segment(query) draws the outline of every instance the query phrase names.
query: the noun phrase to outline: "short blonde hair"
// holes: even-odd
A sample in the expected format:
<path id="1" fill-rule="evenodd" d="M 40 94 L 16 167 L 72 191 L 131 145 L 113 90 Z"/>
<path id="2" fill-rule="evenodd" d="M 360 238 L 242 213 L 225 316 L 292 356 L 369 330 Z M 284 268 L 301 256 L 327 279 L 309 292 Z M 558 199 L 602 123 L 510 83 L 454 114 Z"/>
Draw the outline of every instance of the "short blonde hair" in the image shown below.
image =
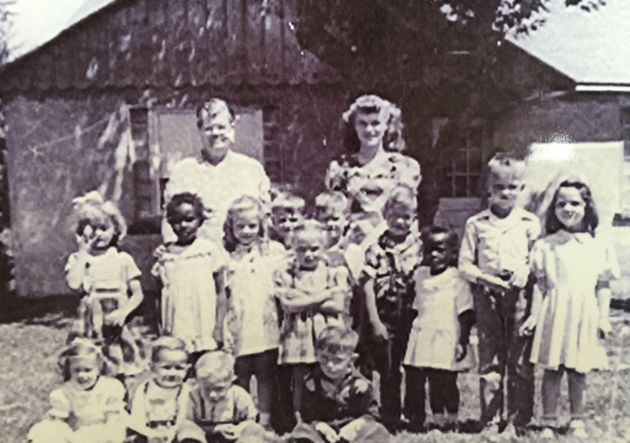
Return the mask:
<path id="1" fill-rule="evenodd" d="M 301 197 L 295 194 L 290 192 L 283 191 L 278 193 L 276 197 L 272 200 L 271 205 L 271 213 L 278 213 L 290 211 L 301 213 L 303 213 L 305 208 L 305 200 Z"/>
<path id="2" fill-rule="evenodd" d="M 519 180 L 523 178 L 525 170 L 525 161 L 507 153 L 496 153 L 489 161 L 487 165 L 487 185 L 489 186 L 492 182 L 498 178 L 506 178 L 506 177 L 519 179 Z"/>
<path id="3" fill-rule="evenodd" d="M 233 355 L 227 352 L 221 350 L 205 352 L 197 361 L 195 365 L 195 374 L 197 378 L 206 378 L 216 382 L 221 381 L 234 379 L 234 371 L 235 359 Z"/>
<path id="4" fill-rule="evenodd" d="M 57 364 L 63 375 L 64 381 L 68 381 L 70 378 L 70 365 L 73 360 L 84 358 L 94 358 L 100 374 L 104 374 L 107 369 L 101 348 L 88 338 L 78 337 L 72 340 L 60 354 L 57 360 Z"/>
<path id="5" fill-rule="evenodd" d="M 106 220 L 113 224 L 114 230 L 114 236 L 112 240 L 112 245 L 117 246 L 120 241 L 126 236 L 127 230 L 127 225 L 123 216 L 115 203 L 111 201 L 105 201 L 98 191 L 92 191 L 73 199 L 73 208 L 77 218 L 77 227 L 75 231 L 77 235 L 82 235 L 86 227 Z"/>
<path id="6" fill-rule="evenodd" d="M 384 206 L 383 213 L 385 214 L 395 207 L 400 205 L 415 211 L 417 208 L 417 192 L 411 187 L 404 184 L 398 184 L 391 192 Z"/>
<path id="7" fill-rule="evenodd" d="M 186 347 L 185 342 L 179 338 L 171 336 L 163 336 L 158 338 L 152 343 L 151 348 L 151 362 L 157 362 L 159 358 L 160 352 L 164 350 L 177 351 L 183 351 L 187 356 L 188 354 Z"/>
<path id="8" fill-rule="evenodd" d="M 291 240 L 294 247 L 298 239 L 306 235 L 313 234 L 319 238 L 322 245 L 326 245 L 326 233 L 324 228 L 322 224 L 316 220 L 312 219 L 307 219 L 296 228 Z"/>
<path id="9" fill-rule="evenodd" d="M 342 192 L 338 191 L 325 191 L 315 196 L 315 207 L 316 213 L 323 209 L 334 209 L 342 211 L 346 216 L 350 211 L 350 203 L 348 199 Z"/>
<path id="10" fill-rule="evenodd" d="M 228 210 L 224 225 L 224 247 L 229 252 L 233 252 L 239 242 L 234 235 L 234 222 L 240 213 L 250 210 L 256 210 L 258 214 L 259 228 L 258 236 L 260 240 L 266 239 L 266 218 L 267 216 L 263 204 L 256 198 L 251 196 L 243 195 L 232 202 Z"/>

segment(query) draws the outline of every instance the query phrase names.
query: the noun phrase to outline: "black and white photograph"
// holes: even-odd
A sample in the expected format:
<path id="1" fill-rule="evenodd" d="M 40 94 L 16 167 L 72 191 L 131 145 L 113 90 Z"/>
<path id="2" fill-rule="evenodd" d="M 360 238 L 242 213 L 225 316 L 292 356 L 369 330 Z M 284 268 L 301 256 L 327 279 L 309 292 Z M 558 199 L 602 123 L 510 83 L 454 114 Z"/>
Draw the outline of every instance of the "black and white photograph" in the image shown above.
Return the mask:
<path id="1" fill-rule="evenodd" d="M 0 443 L 215 443 L 630 442 L 630 165 L 630 0 L 0 0 Z"/>

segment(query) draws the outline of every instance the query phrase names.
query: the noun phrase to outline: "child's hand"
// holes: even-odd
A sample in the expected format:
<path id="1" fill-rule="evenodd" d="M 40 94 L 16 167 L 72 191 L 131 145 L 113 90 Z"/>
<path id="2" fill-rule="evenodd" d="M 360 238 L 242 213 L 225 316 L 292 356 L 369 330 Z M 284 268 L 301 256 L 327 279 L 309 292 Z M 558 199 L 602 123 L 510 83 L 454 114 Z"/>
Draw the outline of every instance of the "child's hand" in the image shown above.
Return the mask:
<path id="1" fill-rule="evenodd" d="M 316 431 L 329 443 L 335 443 L 339 441 L 340 437 L 334 429 L 325 422 L 317 422 L 315 426 Z"/>
<path id="2" fill-rule="evenodd" d="M 375 337 L 376 338 L 385 341 L 389 339 L 389 333 L 385 325 L 379 320 L 375 321 L 377 322 L 372 322 L 373 333 Z"/>
<path id="3" fill-rule="evenodd" d="M 354 393 L 357 394 L 363 394 L 367 392 L 370 386 L 369 382 L 366 380 L 362 380 L 360 379 L 355 382 L 354 387 Z"/>
<path id="4" fill-rule="evenodd" d="M 84 229 L 82 234 L 75 236 L 77 242 L 79 253 L 89 253 L 92 248 L 92 246 L 96 239 L 93 230 L 91 226 L 87 225 Z"/>
<path id="5" fill-rule="evenodd" d="M 124 325 L 128 314 L 125 309 L 117 309 L 106 315 L 107 324 L 118 326 Z"/>
<path id="6" fill-rule="evenodd" d="M 156 259 L 160 260 L 167 251 L 167 247 L 165 245 L 161 244 L 154 250 L 153 255 Z"/>
<path id="7" fill-rule="evenodd" d="M 478 278 L 478 283 L 484 286 L 488 289 L 493 291 L 502 292 L 508 290 L 510 287 L 509 283 L 505 281 L 500 278 L 493 275 L 485 275 L 482 277 Z"/>
<path id="8" fill-rule="evenodd" d="M 610 322 L 609 319 L 604 317 L 599 319 L 598 328 L 598 332 L 601 339 L 605 339 L 609 336 L 612 331 L 612 327 Z"/>
<path id="9" fill-rule="evenodd" d="M 358 433 L 361 428 L 364 424 L 365 420 L 361 418 L 352 421 L 345 426 L 341 428 L 338 434 L 339 438 L 349 442 L 355 441 Z"/>
<path id="10" fill-rule="evenodd" d="M 467 353 L 467 347 L 463 345 L 459 342 L 456 347 L 455 354 L 455 358 L 456 362 L 460 362 L 466 357 Z"/>
<path id="11" fill-rule="evenodd" d="M 237 426 L 228 422 L 227 424 L 220 424 L 215 426 L 214 430 L 225 438 L 229 440 L 236 440 L 238 437 Z"/>
<path id="12" fill-rule="evenodd" d="M 534 316 L 530 315 L 521 326 L 519 329 L 519 335 L 524 336 L 530 336 L 533 332 L 536 326 L 537 321 L 536 316 Z"/>

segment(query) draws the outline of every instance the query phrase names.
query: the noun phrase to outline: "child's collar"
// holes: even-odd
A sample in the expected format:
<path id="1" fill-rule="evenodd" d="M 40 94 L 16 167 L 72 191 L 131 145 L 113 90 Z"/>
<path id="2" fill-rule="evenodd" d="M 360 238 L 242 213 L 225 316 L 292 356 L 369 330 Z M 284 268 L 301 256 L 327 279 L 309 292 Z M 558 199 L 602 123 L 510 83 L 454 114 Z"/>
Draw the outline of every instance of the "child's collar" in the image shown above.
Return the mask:
<path id="1" fill-rule="evenodd" d="M 405 244 L 409 239 L 412 234 L 411 231 L 403 238 L 396 238 L 392 236 L 388 228 L 383 234 L 379 243 L 384 248 L 390 248 L 395 247 L 399 245 Z"/>
<path id="2" fill-rule="evenodd" d="M 592 237 L 590 233 L 582 231 L 580 232 L 571 232 L 563 228 L 556 232 L 558 234 L 564 238 L 575 238 L 578 242 L 583 243 L 585 243 L 591 239 Z"/>
<path id="3" fill-rule="evenodd" d="M 334 380 L 327 376 L 321 368 L 322 367 L 318 366 L 318 370 L 321 381 L 322 380 L 329 382 L 337 387 L 341 386 L 344 382 L 354 374 L 356 370 L 352 364 L 351 364 L 345 374 L 337 380 Z"/>

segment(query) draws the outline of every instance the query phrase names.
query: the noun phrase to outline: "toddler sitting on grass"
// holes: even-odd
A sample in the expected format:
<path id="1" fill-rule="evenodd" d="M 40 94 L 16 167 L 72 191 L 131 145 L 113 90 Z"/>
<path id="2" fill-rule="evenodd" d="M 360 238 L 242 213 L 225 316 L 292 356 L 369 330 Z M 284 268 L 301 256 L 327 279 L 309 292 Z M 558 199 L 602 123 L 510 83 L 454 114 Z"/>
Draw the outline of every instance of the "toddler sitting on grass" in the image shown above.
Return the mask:
<path id="1" fill-rule="evenodd" d="M 177 432 L 184 422 L 190 390 L 190 384 L 184 382 L 188 369 L 188 355 L 185 342 L 181 339 L 169 336 L 164 336 L 157 339 L 152 345 L 151 358 L 151 377 L 136 388 L 131 404 L 131 417 L 128 443 L 171 443 L 176 441 Z"/>
<path id="2" fill-rule="evenodd" d="M 251 440 L 259 436 L 259 441 L 263 441 L 265 432 L 261 425 L 256 422 L 258 412 L 250 395 L 246 390 L 234 383 L 235 379 L 234 366 L 235 360 L 232 355 L 223 351 L 211 351 L 202 355 L 198 360 L 195 366 L 196 385 L 191 389 L 187 408 L 186 421 L 178 434 L 179 442 L 214 442 L 218 443 L 242 441 L 247 437 Z"/>
<path id="3" fill-rule="evenodd" d="M 87 338 L 75 338 L 59 357 L 59 366 L 64 376 L 64 383 L 50 393 L 51 408 L 48 413 L 48 417 L 36 424 L 30 430 L 27 438 L 30 443 L 122 443 L 125 437 L 126 415 L 124 408 L 125 389 L 120 381 L 104 375 L 105 365 L 100 349 Z"/>

